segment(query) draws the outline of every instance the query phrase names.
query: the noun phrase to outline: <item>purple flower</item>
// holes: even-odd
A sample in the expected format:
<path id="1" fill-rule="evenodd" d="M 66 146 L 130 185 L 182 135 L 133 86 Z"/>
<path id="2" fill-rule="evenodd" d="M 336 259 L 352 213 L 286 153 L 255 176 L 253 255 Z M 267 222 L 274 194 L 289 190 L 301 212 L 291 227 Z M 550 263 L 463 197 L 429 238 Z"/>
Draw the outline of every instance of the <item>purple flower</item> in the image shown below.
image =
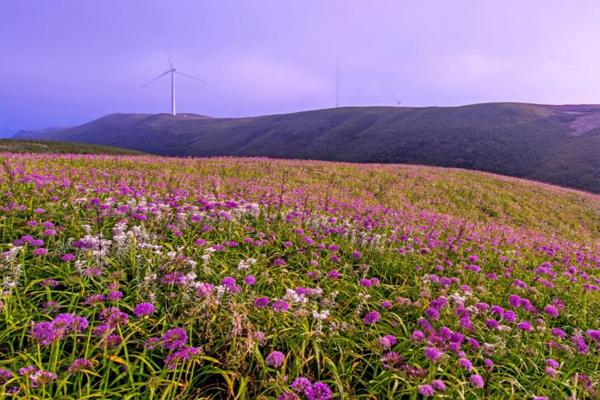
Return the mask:
<path id="1" fill-rule="evenodd" d="M 285 312 L 287 311 L 289 307 L 288 303 L 282 300 L 277 300 L 279 301 L 274 302 L 273 306 L 273 310 L 277 312 Z"/>
<path id="2" fill-rule="evenodd" d="M 120 325 L 126 325 L 128 321 L 128 315 L 124 312 L 122 312 L 119 308 L 115 307 L 110 307 L 101 311 L 100 315 L 100 319 L 106 323 L 112 328 L 114 328 Z"/>
<path id="3" fill-rule="evenodd" d="M 211 294 L 214 287 L 215 286 L 209 283 L 198 283 L 196 287 L 196 295 L 199 297 L 207 297 Z"/>
<path id="4" fill-rule="evenodd" d="M 262 308 L 267 307 L 270 301 L 269 298 L 265 297 L 258 297 L 260 298 L 256 298 L 254 302 L 254 306 L 258 308 Z"/>
<path id="5" fill-rule="evenodd" d="M 307 400 L 328 400 L 332 399 L 333 395 L 331 390 L 328 385 L 320 381 L 318 381 L 305 390 L 305 393 Z"/>
<path id="6" fill-rule="evenodd" d="M 327 273 L 327 277 L 331 279 L 338 279 L 342 276 L 341 275 L 337 270 L 332 270 Z"/>
<path id="7" fill-rule="evenodd" d="M 32 387 L 37 387 L 49 384 L 57 379 L 57 375 L 49 371 L 38 370 L 29 375 L 30 382 Z"/>
<path id="8" fill-rule="evenodd" d="M 136 306 L 133 311 L 134 315 L 138 318 L 145 316 L 150 315 L 154 313 L 155 309 L 154 305 L 151 303 L 146 303 L 141 303 L 137 305 Z"/>
<path id="9" fill-rule="evenodd" d="M 245 283 L 250 286 L 254 286 L 255 285 L 257 280 L 255 276 L 253 275 L 249 275 L 245 277 L 244 280 Z"/>
<path id="10" fill-rule="evenodd" d="M 196 355 L 200 354 L 200 348 L 194 347 L 184 347 L 167 356 L 164 361 L 167 368 L 171 370 L 176 369 L 177 366 L 183 364 L 191 359 Z"/>
<path id="11" fill-rule="evenodd" d="M 559 309 L 552 305 L 547 305 L 544 309 L 544 311 L 545 313 L 553 318 L 557 318 L 559 315 Z"/>
<path id="12" fill-rule="evenodd" d="M 600 330 L 598 330 L 590 329 L 586 331 L 586 333 L 589 337 L 595 341 L 595 342 L 600 343 Z"/>
<path id="13" fill-rule="evenodd" d="M 34 250 L 33 253 L 36 256 L 42 256 L 47 254 L 48 252 L 49 251 L 45 248 L 38 248 Z"/>
<path id="14" fill-rule="evenodd" d="M 433 388 L 437 391 L 441 392 L 445 392 L 446 388 L 446 387 L 445 383 L 441 380 L 437 379 L 439 380 L 433 380 L 431 384 Z"/>
<path id="15" fill-rule="evenodd" d="M 567 335 L 562 329 L 558 328 L 553 328 L 552 327 L 551 332 L 552 335 L 561 339 L 565 339 L 567 336 Z"/>
<path id="16" fill-rule="evenodd" d="M 370 311 L 370 312 L 366 314 L 363 320 L 365 324 L 369 325 L 377 323 L 379 320 L 380 322 L 380 316 L 379 312 L 375 311 Z"/>
<path id="17" fill-rule="evenodd" d="M 75 373 L 86 369 L 90 370 L 93 366 L 92 362 L 87 359 L 83 358 L 81 359 L 75 359 L 71 364 L 68 370 L 70 373 Z"/>
<path id="18" fill-rule="evenodd" d="M 522 321 L 517 324 L 517 328 L 524 331 L 529 332 L 532 330 L 532 324 L 528 321 Z"/>
<path id="19" fill-rule="evenodd" d="M 103 341 L 105 345 L 108 349 L 116 347 L 121 344 L 122 340 L 122 339 L 119 335 L 115 334 L 109 334 L 109 335 L 105 337 Z"/>
<path id="20" fill-rule="evenodd" d="M 388 350 L 392 348 L 397 342 L 397 340 L 394 336 L 390 335 L 385 335 L 379 339 L 379 343 L 382 348 Z"/>
<path id="21" fill-rule="evenodd" d="M 440 313 L 436 308 L 430 307 L 425 311 L 425 315 L 426 315 L 428 319 L 438 321 L 440 318 Z"/>
<path id="22" fill-rule="evenodd" d="M 307 378 L 303 377 L 299 377 L 294 380 L 290 386 L 293 390 L 299 393 L 305 392 L 312 384 L 310 380 Z"/>
<path id="23" fill-rule="evenodd" d="M 170 350 L 176 350 L 182 347 L 186 344 L 188 337 L 186 331 L 182 328 L 172 328 L 164 334 L 162 339 L 164 347 Z"/>
<path id="24" fill-rule="evenodd" d="M 557 369 L 561 366 L 560 365 L 559 362 L 554 359 L 547 359 L 546 362 L 547 366 Z"/>
<path id="25" fill-rule="evenodd" d="M 107 297 L 109 301 L 118 301 L 122 299 L 123 295 L 124 294 L 120 291 L 111 291 L 108 295 Z"/>
<path id="26" fill-rule="evenodd" d="M 76 257 L 72 254 L 64 254 L 61 258 L 62 261 L 67 262 L 74 261 Z"/>
<path id="27" fill-rule="evenodd" d="M 425 339 L 425 335 L 422 331 L 418 330 L 414 330 L 411 336 L 411 340 L 416 342 L 420 342 L 424 340 Z"/>
<path id="28" fill-rule="evenodd" d="M 422 396 L 427 397 L 431 397 L 435 395 L 435 390 L 432 386 L 428 384 L 424 384 L 419 387 L 419 392 Z"/>
<path id="29" fill-rule="evenodd" d="M 460 358 L 459 361 L 459 365 L 469 371 L 472 369 L 472 365 L 471 361 L 466 358 Z"/>
<path id="30" fill-rule="evenodd" d="M 483 388 L 485 385 L 485 383 L 483 379 L 480 375 L 476 374 L 470 376 L 470 381 L 472 385 L 476 388 Z"/>
<path id="31" fill-rule="evenodd" d="M 236 281 L 235 278 L 231 277 L 226 277 L 222 279 L 221 284 L 222 285 L 228 287 L 233 287 L 236 285 Z"/>
<path id="32" fill-rule="evenodd" d="M 434 362 L 438 360 L 442 357 L 443 354 L 444 353 L 433 347 L 429 347 L 424 350 L 424 354 L 430 361 Z"/>
<path id="33" fill-rule="evenodd" d="M 268 365 L 275 368 L 280 368 L 283 363 L 284 357 L 285 357 L 283 353 L 278 351 L 272 351 L 265 359 L 267 365 Z"/>
<path id="34" fill-rule="evenodd" d="M 0 385 L 2 385 L 6 383 L 6 382 L 14 377 L 14 375 L 11 371 L 6 369 L 0 368 Z"/>

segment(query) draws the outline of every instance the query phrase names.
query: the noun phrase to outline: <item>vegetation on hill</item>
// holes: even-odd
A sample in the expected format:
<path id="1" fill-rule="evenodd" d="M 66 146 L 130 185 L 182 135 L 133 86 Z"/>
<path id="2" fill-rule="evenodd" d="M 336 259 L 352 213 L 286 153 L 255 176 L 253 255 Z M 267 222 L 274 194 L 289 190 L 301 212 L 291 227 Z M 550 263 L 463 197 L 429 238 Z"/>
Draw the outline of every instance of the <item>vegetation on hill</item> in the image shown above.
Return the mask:
<path id="1" fill-rule="evenodd" d="M 176 156 L 263 156 L 283 158 L 333 160 L 338 161 L 418 164 L 474 169 L 537 180 L 600 193 L 600 105 L 554 106 L 514 103 L 491 103 L 456 107 L 351 107 L 247 118 L 210 118 L 188 114 L 175 117 L 170 115 L 112 114 L 78 127 L 42 133 L 41 138 L 118 146 L 156 154 Z"/>
<path id="2" fill-rule="evenodd" d="M 457 398 L 594 399 L 600 397 L 600 329 L 600 257 L 598 196 L 484 173 L 441 168 L 233 158 L 195 159 L 93 155 L 3 154 L 0 175 L 0 267 L 3 289 L 0 295 L 0 397 L 51 399 L 269 399 L 288 400 Z"/>
<path id="3" fill-rule="evenodd" d="M 81 143 L 69 143 L 43 140 L 23 139 L 0 139 L 0 152 L 21 153 L 29 153 L 76 154 L 97 154 L 120 155 L 127 155 L 144 154 L 139 151 L 109 146 L 105 146 Z"/>

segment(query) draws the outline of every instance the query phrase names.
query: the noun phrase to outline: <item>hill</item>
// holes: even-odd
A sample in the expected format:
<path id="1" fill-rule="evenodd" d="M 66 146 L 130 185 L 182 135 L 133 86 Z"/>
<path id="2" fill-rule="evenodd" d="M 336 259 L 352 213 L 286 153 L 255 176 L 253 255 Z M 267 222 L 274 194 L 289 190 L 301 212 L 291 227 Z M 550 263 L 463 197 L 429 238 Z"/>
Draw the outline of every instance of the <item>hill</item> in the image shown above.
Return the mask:
<path id="1" fill-rule="evenodd" d="M 517 103 L 489 103 L 455 107 L 351 107 L 247 118 L 211 118 L 189 114 L 181 115 L 112 114 L 78 127 L 39 134 L 46 139 L 118 146 L 157 154 L 175 156 L 257 156 L 361 162 L 420 164 L 474 169 L 537 180 L 600 193 L 600 105 L 541 105 Z"/>
<path id="2" fill-rule="evenodd" d="M 21 153 L 35 153 L 72 154 L 97 154 L 120 155 L 127 155 L 144 154 L 138 151 L 109 146 L 105 146 L 81 143 L 68 143 L 44 140 L 8 139 L 0 139 L 0 152 Z"/>

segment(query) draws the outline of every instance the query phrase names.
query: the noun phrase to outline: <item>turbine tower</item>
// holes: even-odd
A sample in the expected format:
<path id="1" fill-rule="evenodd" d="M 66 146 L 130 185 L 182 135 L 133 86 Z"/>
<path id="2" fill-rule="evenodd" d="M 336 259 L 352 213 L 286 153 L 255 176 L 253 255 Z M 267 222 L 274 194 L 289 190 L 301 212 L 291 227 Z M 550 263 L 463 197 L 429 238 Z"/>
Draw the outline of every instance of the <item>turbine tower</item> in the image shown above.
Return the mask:
<path id="1" fill-rule="evenodd" d="M 176 70 L 173 66 L 171 61 L 169 58 L 169 63 L 170 69 L 164 72 L 155 78 L 145 84 L 141 86 L 141 88 L 145 87 L 157 80 L 168 74 L 171 74 L 171 115 L 176 116 L 176 105 L 175 88 L 174 79 L 175 73 L 192 79 L 197 80 L 203 83 L 207 83 L 204 80 L 181 72 Z"/>

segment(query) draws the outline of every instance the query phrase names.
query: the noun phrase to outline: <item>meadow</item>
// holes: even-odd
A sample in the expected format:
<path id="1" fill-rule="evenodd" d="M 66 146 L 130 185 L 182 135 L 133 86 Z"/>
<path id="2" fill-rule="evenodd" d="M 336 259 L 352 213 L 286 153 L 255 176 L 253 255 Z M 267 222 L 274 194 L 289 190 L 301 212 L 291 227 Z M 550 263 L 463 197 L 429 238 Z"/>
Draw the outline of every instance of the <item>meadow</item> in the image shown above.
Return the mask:
<path id="1" fill-rule="evenodd" d="M 483 173 L 420 166 L 376 165 L 238 158 L 178 159 L 144 156 L 19 154 L 0 154 L 0 280 L 0 398 L 57 399 L 424 399 L 597 399 L 600 392 L 600 196 Z"/>

